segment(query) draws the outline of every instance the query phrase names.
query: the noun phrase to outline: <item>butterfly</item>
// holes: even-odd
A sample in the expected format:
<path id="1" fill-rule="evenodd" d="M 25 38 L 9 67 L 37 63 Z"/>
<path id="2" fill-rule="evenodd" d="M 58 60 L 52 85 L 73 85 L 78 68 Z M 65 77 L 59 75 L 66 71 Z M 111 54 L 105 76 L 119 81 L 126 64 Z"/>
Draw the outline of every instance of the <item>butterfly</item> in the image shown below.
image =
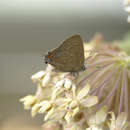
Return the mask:
<path id="1" fill-rule="evenodd" d="M 46 64 L 50 64 L 51 65 L 57 70 L 63 72 L 78 72 L 84 70 L 85 70 L 84 60 L 85 62 L 84 53 L 84 49 L 83 42 L 80 36 L 81 35 L 75 34 L 77 35 L 74 35 L 68 38 L 64 41 L 62 43 L 59 47 L 54 49 L 51 52 L 50 50 L 46 56 L 45 54 L 45 59 L 44 59 Z"/>

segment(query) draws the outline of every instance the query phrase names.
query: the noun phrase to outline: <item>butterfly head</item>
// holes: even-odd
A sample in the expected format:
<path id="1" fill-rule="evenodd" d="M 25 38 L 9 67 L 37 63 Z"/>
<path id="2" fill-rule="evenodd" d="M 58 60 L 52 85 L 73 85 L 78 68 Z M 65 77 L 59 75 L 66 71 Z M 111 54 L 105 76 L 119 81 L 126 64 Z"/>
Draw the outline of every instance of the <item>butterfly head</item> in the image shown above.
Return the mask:
<path id="1" fill-rule="evenodd" d="M 51 58 L 54 56 L 50 53 L 52 52 L 48 52 L 45 56 L 44 60 L 45 62 L 45 64 L 47 64 L 51 62 Z"/>

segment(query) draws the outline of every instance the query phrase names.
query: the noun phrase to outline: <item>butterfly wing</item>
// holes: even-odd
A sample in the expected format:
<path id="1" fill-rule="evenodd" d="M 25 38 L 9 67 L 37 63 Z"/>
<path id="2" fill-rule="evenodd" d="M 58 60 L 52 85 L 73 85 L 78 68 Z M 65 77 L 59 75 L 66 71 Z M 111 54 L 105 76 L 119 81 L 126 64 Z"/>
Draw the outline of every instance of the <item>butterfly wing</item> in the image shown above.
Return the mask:
<path id="1" fill-rule="evenodd" d="M 52 58 L 50 58 L 50 62 L 49 64 L 53 65 L 55 68 L 61 71 L 66 72 L 75 72 L 80 71 L 84 64 L 84 55 L 83 42 L 80 36 L 81 35 L 74 35 L 72 36 L 63 42 L 59 47 L 55 49 L 51 52 L 49 53 L 51 54 L 47 56 Z"/>

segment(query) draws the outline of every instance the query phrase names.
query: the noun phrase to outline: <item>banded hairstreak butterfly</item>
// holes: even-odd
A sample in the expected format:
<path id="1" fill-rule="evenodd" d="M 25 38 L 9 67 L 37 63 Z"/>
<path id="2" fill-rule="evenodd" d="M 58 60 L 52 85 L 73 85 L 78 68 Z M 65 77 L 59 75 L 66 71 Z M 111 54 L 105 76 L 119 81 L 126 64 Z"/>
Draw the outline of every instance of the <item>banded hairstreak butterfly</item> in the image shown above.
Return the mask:
<path id="1" fill-rule="evenodd" d="M 80 36 L 81 35 L 74 35 L 70 37 L 64 41 L 63 42 L 58 48 L 51 50 L 53 51 L 51 51 L 47 53 L 49 54 L 45 55 L 45 59 L 44 59 L 46 64 L 48 64 L 48 63 L 52 65 L 56 70 L 64 72 L 78 72 L 84 70 L 85 70 L 84 61 L 84 51 L 83 42 Z"/>

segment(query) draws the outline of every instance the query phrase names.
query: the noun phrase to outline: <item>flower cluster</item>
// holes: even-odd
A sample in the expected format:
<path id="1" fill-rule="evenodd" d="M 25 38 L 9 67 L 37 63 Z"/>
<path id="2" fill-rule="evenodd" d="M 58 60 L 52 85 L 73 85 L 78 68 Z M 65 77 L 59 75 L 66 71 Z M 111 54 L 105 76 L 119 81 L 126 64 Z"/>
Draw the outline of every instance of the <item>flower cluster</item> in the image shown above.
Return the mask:
<path id="1" fill-rule="evenodd" d="M 128 103 L 129 99 L 128 95 L 130 90 L 130 57 L 123 51 L 119 45 L 111 44 L 105 44 L 101 35 L 96 35 L 90 42 L 90 44 L 84 44 L 84 49 L 87 69 L 83 72 L 81 72 L 77 75 L 73 75 L 68 73 L 55 72 L 53 67 L 50 65 L 48 65 L 45 71 L 41 71 L 33 75 L 31 78 L 37 85 L 37 89 L 36 94 L 27 96 L 19 100 L 24 104 L 24 109 L 31 109 L 32 116 L 34 116 L 38 113 L 43 114 L 45 123 L 44 123 L 42 128 L 45 130 L 106 130 L 104 129 L 113 130 L 125 130 L 130 129 L 129 118 L 130 120 L 130 111 L 129 113 L 130 104 Z"/>
<path id="2" fill-rule="evenodd" d="M 92 95 L 94 95 L 98 96 L 99 102 L 96 107 L 96 109 L 98 109 L 103 106 L 106 105 L 109 110 L 112 110 L 116 113 L 114 114 L 119 114 L 122 112 L 126 112 L 129 117 L 130 117 L 128 100 L 129 100 L 129 95 L 128 97 L 129 91 L 129 87 L 130 75 L 129 77 L 130 71 L 130 58 L 123 50 L 122 52 L 118 45 L 114 44 L 110 45 L 111 44 L 104 44 L 103 40 L 99 41 L 98 42 L 100 36 L 98 36 L 94 39 L 98 39 L 98 40 L 92 40 L 94 48 L 98 51 L 98 53 L 95 58 L 89 60 L 89 67 L 88 71 L 89 73 L 87 77 L 86 77 L 88 82 L 93 89 L 91 92 Z M 99 68 L 98 70 L 94 70 L 93 67 L 95 67 Z"/>
<path id="3" fill-rule="evenodd" d="M 98 100 L 96 96 L 92 96 L 89 94 L 90 90 L 90 86 L 86 83 L 83 87 L 83 88 L 76 86 L 76 81 L 77 83 L 79 79 L 67 73 L 60 73 L 56 76 L 57 73 L 52 71 L 54 70 L 52 68 L 49 64 L 46 71 L 41 71 L 35 74 L 31 77 L 33 81 L 37 83 L 38 87 L 38 89 L 35 95 L 30 95 L 23 98 L 20 101 L 24 103 L 24 108 L 27 109 L 31 109 L 31 113 L 33 117 L 34 116 L 38 113 L 45 114 L 44 119 L 44 121 L 50 120 L 54 120 L 59 122 L 63 124 L 70 124 L 78 121 L 75 120 L 85 120 L 85 118 L 84 113 L 86 109 L 91 107 L 97 104 Z"/>

